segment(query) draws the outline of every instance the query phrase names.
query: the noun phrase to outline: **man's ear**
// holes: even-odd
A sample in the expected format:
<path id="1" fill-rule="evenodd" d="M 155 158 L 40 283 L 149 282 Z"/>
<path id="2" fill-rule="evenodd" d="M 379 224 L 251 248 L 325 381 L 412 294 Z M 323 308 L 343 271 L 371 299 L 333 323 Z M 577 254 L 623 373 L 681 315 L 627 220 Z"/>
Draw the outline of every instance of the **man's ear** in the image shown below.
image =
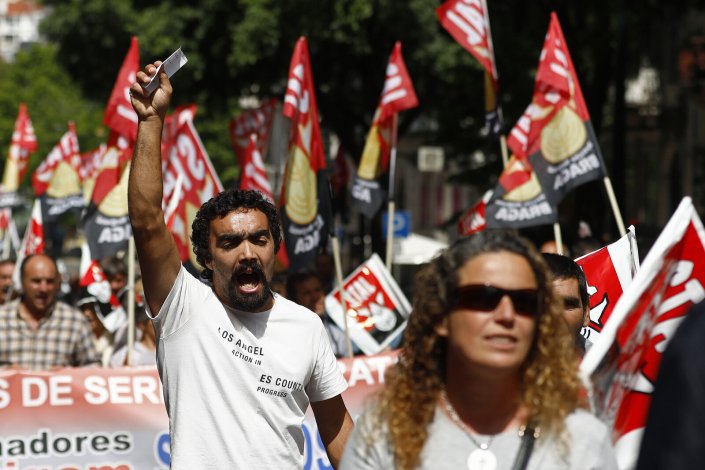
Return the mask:
<path id="1" fill-rule="evenodd" d="M 205 267 L 210 270 L 213 271 L 213 259 L 211 258 L 205 262 Z"/>
<path id="2" fill-rule="evenodd" d="M 583 317 L 583 322 L 582 326 L 585 327 L 589 326 L 590 320 L 590 308 L 586 306 Z"/>
<path id="3" fill-rule="evenodd" d="M 441 337 L 447 337 L 449 333 L 448 328 L 448 316 L 444 316 L 444 317 L 441 322 L 434 327 L 434 329 L 437 335 Z"/>

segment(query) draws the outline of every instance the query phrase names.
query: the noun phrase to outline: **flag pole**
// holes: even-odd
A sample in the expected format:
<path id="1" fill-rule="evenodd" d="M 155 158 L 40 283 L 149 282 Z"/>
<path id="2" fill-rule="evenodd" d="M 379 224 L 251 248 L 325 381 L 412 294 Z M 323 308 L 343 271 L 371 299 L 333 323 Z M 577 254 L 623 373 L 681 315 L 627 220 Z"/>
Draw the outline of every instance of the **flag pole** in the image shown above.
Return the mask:
<path id="1" fill-rule="evenodd" d="M 559 222 L 554 222 L 553 226 L 554 232 L 554 237 L 556 245 L 557 254 L 562 255 L 564 254 L 562 238 L 562 236 Z"/>
<path id="2" fill-rule="evenodd" d="M 135 248 L 134 237 L 130 236 L 128 243 L 128 278 L 127 301 L 128 330 L 127 343 L 128 348 L 127 361 L 127 366 L 132 366 L 133 362 L 133 358 L 135 338 Z"/>
<path id="3" fill-rule="evenodd" d="M 395 176 L 396 168 L 397 146 L 398 113 L 393 114 L 390 156 L 389 171 L 388 205 L 387 228 L 386 261 L 386 269 L 391 272 L 391 268 L 393 255 L 394 221 L 395 203 L 394 199 L 395 189 Z"/>
<path id="4" fill-rule="evenodd" d="M 504 134 L 501 134 L 500 137 L 501 156 L 502 156 L 503 167 L 507 168 L 506 167 L 508 163 L 508 152 L 507 147 L 506 138 Z"/>
<path id="5" fill-rule="evenodd" d="M 622 216 L 618 205 L 616 199 L 611 182 L 609 176 L 604 176 L 603 181 L 608 197 L 616 222 L 620 235 L 620 236 L 624 236 L 626 232 Z"/>

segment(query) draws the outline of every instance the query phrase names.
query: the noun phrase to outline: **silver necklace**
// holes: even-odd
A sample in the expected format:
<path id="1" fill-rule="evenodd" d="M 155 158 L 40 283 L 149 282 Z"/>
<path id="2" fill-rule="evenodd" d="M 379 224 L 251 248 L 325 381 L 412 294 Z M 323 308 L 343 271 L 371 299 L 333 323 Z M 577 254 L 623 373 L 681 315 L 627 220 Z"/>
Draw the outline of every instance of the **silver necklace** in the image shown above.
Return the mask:
<path id="1" fill-rule="evenodd" d="M 441 394 L 445 407 L 447 413 L 451 419 L 468 437 L 477 448 L 470 453 L 467 459 L 467 466 L 469 470 L 495 470 L 497 467 L 497 459 L 493 452 L 488 450 L 495 436 L 490 436 L 486 443 L 480 443 L 470 431 L 461 419 L 456 411 L 451 404 L 444 389 Z"/>

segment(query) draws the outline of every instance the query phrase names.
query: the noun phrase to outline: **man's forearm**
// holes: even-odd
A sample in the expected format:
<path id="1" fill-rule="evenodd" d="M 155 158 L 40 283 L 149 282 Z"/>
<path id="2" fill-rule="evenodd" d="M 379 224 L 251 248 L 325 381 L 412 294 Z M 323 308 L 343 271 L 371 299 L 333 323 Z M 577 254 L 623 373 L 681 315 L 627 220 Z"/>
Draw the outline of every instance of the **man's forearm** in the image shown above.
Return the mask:
<path id="1" fill-rule="evenodd" d="M 162 121 L 156 117 L 150 120 L 139 122 L 138 131 L 129 178 L 128 197 L 129 212 L 133 230 L 137 232 L 143 229 L 148 229 L 156 224 L 164 223 L 163 219 L 162 204 L 163 188 L 161 158 L 161 143 Z"/>

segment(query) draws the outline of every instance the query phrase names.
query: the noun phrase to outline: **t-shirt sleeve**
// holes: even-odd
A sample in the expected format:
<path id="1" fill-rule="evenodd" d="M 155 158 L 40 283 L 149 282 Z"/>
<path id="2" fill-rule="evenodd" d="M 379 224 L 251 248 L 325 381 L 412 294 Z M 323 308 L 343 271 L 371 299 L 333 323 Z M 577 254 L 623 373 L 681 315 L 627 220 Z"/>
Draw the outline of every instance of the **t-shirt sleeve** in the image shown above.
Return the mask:
<path id="1" fill-rule="evenodd" d="M 202 305 L 205 298 L 210 292 L 209 288 L 193 277 L 182 265 L 173 286 L 156 317 L 147 309 L 148 315 L 152 318 L 156 333 L 158 338 L 164 338 L 169 336 L 176 332 L 188 322 L 196 309 L 198 305 Z"/>
<path id="2" fill-rule="evenodd" d="M 375 429 L 373 425 L 372 414 L 373 408 L 369 407 L 358 419 L 348 440 L 338 468 L 341 470 L 383 470 L 394 468 L 394 459 L 386 435 L 386 429 Z"/>
<path id="3" fill-rule="evenodd" d="M 322 323 L 319 322 L 317 331 L 318 339 L 318 346 L 315 355 L 314 369 L 309 382 L 305 388 L 311 402 L 316 402 L 328 399 L 337 396 L 347 389 L 347 384 L 341 371 L 338 366 L 336 358 L 332 351 L 329 337 Z"/>

